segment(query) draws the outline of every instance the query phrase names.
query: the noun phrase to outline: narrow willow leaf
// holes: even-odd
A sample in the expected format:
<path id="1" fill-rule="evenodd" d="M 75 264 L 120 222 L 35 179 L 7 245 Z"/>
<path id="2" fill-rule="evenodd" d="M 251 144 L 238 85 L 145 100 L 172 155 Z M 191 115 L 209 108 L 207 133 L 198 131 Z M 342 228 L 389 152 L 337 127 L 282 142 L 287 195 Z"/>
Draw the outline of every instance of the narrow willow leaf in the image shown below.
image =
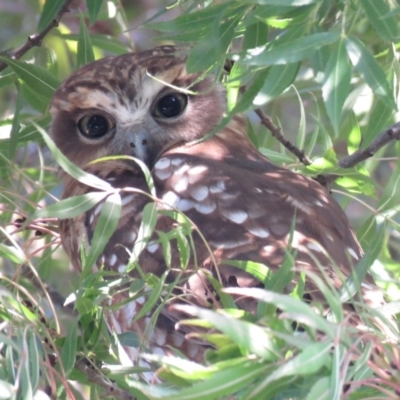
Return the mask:
<path id="1" fill-rule="evenodd" d="M 388 125 L 388 121 L 393 113 L 393 109 L 386 104 L 380 97 L 375 106 L 369 116 L 368 122 L 362 131 L 362 135 L 363 139 L 362 146 L 364 148 L 368 146 Z"/>
<path id="2" fill-rule="evenodd" d="M 14 160 L 15 153 L 19 139 L 20 133 L 20 121 L 19 123 L 20 116 L 20 112 L 22 108 L 23 104 L 21 92 L 19 89 L 17 92 L 17 96 L 14 114 L 10 135 L 10 139 L 9 156 L 10 160 Z"/>
<path id="3" fill-rule="evenodd" d="M 238 101 L 235 106 L 231 112 L 231 116 L 232 115 L 243 112 L 249 109 L 252 104 L 262 88 L 269 71 L 268 69 L 264 69 L 257 72 L 255 77 L 251 84 L 246 89 L 243 94 L 239 97 Z"/>
<path id="4" fill-rule="evenodd" d="M 154 287 L 153 287 L 149 297 L 148 297 L 140 310 L 135 316 L 134 321 L 138 320 L 144 316 L 153 309 L 155 305 L 159 302 L 166 278 L 169 272 L 170 271 L 166 271 L 159 279 Z"/>
<path id="5" fill-rule="evenodd" d="M 90 33 L 90 38 L 92 43 L 94 47 L 97 47 L 108 52 L 118 55 L 123 54 L 129 52 L 129 48 L 123 43 L 118 39 L 110 36 L 104 35 L 94 34 Z M 68 34 L 59 35 L 66 40 L 78 41 L 80 35 Z"/>
<path id="6" fill-rule="evenodd" d="M 0 60 L 1 60 L 8 64 L 11 69 L 15 72 L 17 76 L 21 79 L 34 91 L 41 94 L 43 97 L 50 98 L 53 94 L 58 86 L 59 86 L 59 82 L 57 78 L 44 68 L 31 64 L 20 61 L 13 60 L 6 57 L 0 56 Z"/>
<path id="7" fill-rule="evenodd" d="M 351 68 L 347 54 L 344 40 L 340 39 L 337 43 L 335 48 L 330 57 L 326 66 L 324 81 L 322 88 L 322 93 L 328 115 L 330 119 L 336 135 L 337 137 L 339 134 L 339 128 L 343 106 L 348 95 L 350 88 Z"/>
<path id="8" fill-rule="evenodd" d="M 301 63 L 288 63 L 288 64 L 276 66 L 272 66 L 269 70 L 268 76 L 264 81 L 263 85 L 253 102 L 253 106 L 258 107 L 262 106 L 270 101 L 274 98 L 283 93 L 293 82 L 297 75 Z"/>
<path id="9" fill-rule="evenodd" d="M 348 277 L 346 281 L 343 285 L 340 291 L 340 301 L 343 303 L 349 300 L 359 289 L 368 271 L 382 249 L 383 242 L 385 238 L 385 229 L 381 229 L 379 233 L 375 236 L 374 240 L 367 248 L 366 252 L 353 270 L 352 275 Z"/>
<path id="10" fill-rule="evenodd" d="M 348 138 L 347 148 L 348 152 L 348 154 L 352 154 L 353 152 L 357 151 L 360 145 L 362 138 L 360 127 L 356 116 L 354 112 L 352 111 L 351 111 L 347 121 L 349 129 L 348 131 L 344 130 L 346 135 L 344 136 Z"/>
<path id="11" fill-rule="evenodd" d="M 252 50 L 248 50 L 241 59 L 242 62 L 249 65 L 254 65 L 261 66 L 294 63 L 310 57 L 315 52 L 317 48 L 334 43 L 340 37 L 338 33 L 334 32 L 323 32 L 301 37 L 274 47 L 270 49 L 266 49 L 259 48 Z"/>
<path id="12" fill-rule="evenodd" d="M 67 199 L 62 200 L 56 203 L 42 209 L 37 210 L 31 217 L 33 219 L 45 218 L 50 217 L 61 219 L 73 218 L 80 215 L 84 213 L 93 207 L 105 198 L 110 193 L 104 192 L 91 192 L 84 195 L 75 196 Z"/>
<path id="13" fill-rule="evenodd" d="M 36 128 L 42 136 L 50 150 L 53 156 L 64 171 L 80 182 L 88 186 L 96 188 L 102 190 L 113 190 L 112 186 L 108 183 L 97 177 L 84 171 L 72 163 L 57 147 L 53 141 L 43 128 L 36 124 L 37 123 L 31 122 Z"/>
<path id="14" fill-rule="evenodd" d="M 90 24 L 91 25 L 93 25 L 96 20 L 102 5 L 103 1 L 104 0 L 86 0 L 86 4 L 89 16 Z"/>
<path id="15" fill-rule="evenodd" d="M 322 1 L 320 0 L 249 0 L 250 3 L 255 3 L 263 5 L 287 6 L 296 7 L 310 5 L 314 4 L 319 3 Z"/>
<path id="16" fill-rule="evenodd" d="M 325 399 L 330 398 L 328 395 L 330 392 L 330 388 L 331 386 L 329 377 L 323 377 L 319 379 L 318 379 L 309 391 L 305 400 L 321 400 Z"/>
<path id="17" fill-rule="evenodd" d="M 65 1 L 63 0 L 46 0 L 45 5 L 44 3 L 43 10 L 38 24 L 37 31 L 41 31 L 52 22 L 53 18 L 54 19 L 61 8 Z"/>
<path id="18" fill-rule="evenodd" d="M 277 381 L 285 377 L 299 374 L 304 375 L 312 374 L 318 372 L 323 367 L 330 364 L 332 345 L 330 341 L 328 342 L 324 342 L 308 345 L 302 352 L 291 359 L 267 376 L 260 386 L 247 397 L 248 400 L 252 399 L 261 392 L 262 390 L 267 399 L 268 387 L 272 382 Z"/>
<path id="19" fill-rule="evenodd" d="M 242 46 L 242 50 L 246 50 L 264 45 L 268 40 L 268 25 L 262 21 L 259 21 L 247 26 L 245 31 Z"/>
<path id="20" fill-rule="evenodd" d="M 391 41 L 397 41 L 399 37 L 398 21 L 396 19 L 393 15 L 389 15 L 390 9 L 388 2 L 383 0 L 360 0 L 360 4 L 368 18 L 369 21 L 376 31 L 384 40 Z"/>
<path id="21" fill-rule="evenodd" d="M 218 15 L 226 9 L 230 7 L 229 2 L 218 4 L 212 6 L 203 8 L 203 9 L 195 13 L 187 14 L 182 15 L 175 19 L 171 21 L 152 23 L 145 25 L 154 29 L 159 30 L 163 32 L 174 32 L 172 33 L 185 32 L 199 30 L 206 30 L 207 27 L 211 26 L 217 15 Z"/>
<path id="22" fill-rule="evenodd" d="M 321 330 L 328 334 L 330 337 L 334 337 L 335 333 L 334 325 L 329 322 L 324 318 L 317 314 L 315 312 L 309 305 L 298 299 L 293 298 L 290 296 L 277 293 L 257 288 L 228 288 L 224 290 L 228 293 L 242 296 L 248 296 L 264 302 L 273 304 L 278 308 L 293 315 L 296 315 L 296 321 L 299 323 L 306 324 L 311 327 Z"/>
<path id="23" fill-rule="evenodd" d="M 121 215 L 121 197 L 119 193 L 113 193 L 106 199 L 104 203 L 94 231 L 93 236 L 90 242 L 90 251 L 85 264 L 85 268 L 91 268 L 105 248 L 118 225 Z"/>
<path id="24" fill-rule="evenodd" d="M 0 256 L 8 259 L 15 263 L 20 264 L 27 262 L 27 260 L 24 253 L 19 249 L 13 246 L 9 246 L 2 243 L 0 243 Z"/>
<path id="25" fill-rule="evenodd" d="M 157 222 L 157 214 L 158 216 L 157 208 L 155 203 L 147 203 L 143 210 L 142 217 L 142 221 L 138 232 L 138 236 L 133 248 L 132 251 L 129 262 L 129 266 L 133 266 L 137 260 L 140 254 L 146 246 L 151 237 Z"/>
<path id="26" fill-rule="evenodd" d="M 375 94 L 379 95 L 388 107 L 394 110 L 398 108 L 395 103 L 392 92 L 384 72 L 371 53 L 362 42 L 355 38 L 350 37 L 346 37 L 346 47 L 350 59 L 365 81 Z"/>
<path id="27" fill-rule="evenodd" d="M 61 352 L 61 361 L 65 372 L 68 377 L 73 368 L 75 363 L 77 348 L 78 321 L 76 320 L 69 324 L 69 326 Z"/>
<path id="28" fill-rule="evenodd" d="M 85 65 L 95 60 L 93 49 L 90 36 L 86 24 L 85 19 L 81 13 L 80 18 L 80 31 L 78 40 L 77 63 L 77 67 Z"/>
<path id="29" fill-rule="evenodd" d="M 26 338 L 28 354 L 29 364 L 29 376 L 33 392 L 35 392 L 38 386 L 39 382 L 40 370 L 39 359 L 40 359 L 37 340 L 35 333 L 29 330 L 26 333 Z"/>
<path id="30" fill-rule="evenodd" d="M 248 322 L 235 319 L 221 313 L 193 306 L 181 305 L 176 305 L 176 309 L 190 315 L 206 321 L 229 337 L 242 348 L 251 354 L 254 354 L 268 360 L 273 360 L 277 358 L 279 354 L 279 349 L 276 344 L 272 341 L 268 333 L 261 327 Z"/>

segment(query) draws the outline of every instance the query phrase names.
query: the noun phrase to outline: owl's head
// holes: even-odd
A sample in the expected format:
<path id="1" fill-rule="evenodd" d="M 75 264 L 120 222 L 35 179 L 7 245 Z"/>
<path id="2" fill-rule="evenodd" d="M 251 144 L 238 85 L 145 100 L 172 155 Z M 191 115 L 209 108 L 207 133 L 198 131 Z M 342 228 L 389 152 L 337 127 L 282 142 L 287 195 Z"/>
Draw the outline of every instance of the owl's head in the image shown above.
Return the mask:
<path id="1" fill-rule="evenodd" d="M 51 130 L 53 138 L 59 148 L 72 162 L 81 167 L 93 160 L 104 156 L 127 155 L 137 157 L 143 161 L 151 168 L 157 156 L 165 150 L 175 146 L 201 138 L 213 130 L 221 120 L 226 107 L 226 97 L 222 85 L 214 84 L 214 78 L 209 76 L 199 81 L 199 74 L 188 74 L 185 67 L 186 57 L 181 49 L 171 46 L 164 46 L 147 51 L 106 58 L 91 63 L 80 68 L 65 81 L 56 92 L 51 102 L 51 113 L 53 118 Z"/>

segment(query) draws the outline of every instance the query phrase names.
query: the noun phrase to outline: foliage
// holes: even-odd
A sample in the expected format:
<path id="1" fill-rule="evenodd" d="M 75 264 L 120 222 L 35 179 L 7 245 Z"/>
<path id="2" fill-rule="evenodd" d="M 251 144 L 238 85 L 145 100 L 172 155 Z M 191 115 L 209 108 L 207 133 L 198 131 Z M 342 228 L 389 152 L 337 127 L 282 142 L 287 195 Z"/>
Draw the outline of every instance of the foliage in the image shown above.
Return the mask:
<path id="1" fill-rule="evenodd" d="M 134 281 L 127 274 L 111 281 L 103 270 L 91 274 L 91 265 L 112 231 L 110 220 L 118 218 L 118 194 L 109 198 L 96 230 L 99 248 L 84 256 L 83 274 L 71 272 L 60 247 L 55 218 L 80 214 L 113 192 L 101 182 L 95 182 L 102 191 L 57 203 L 60 194 L 56 164 L 83 180 L 93 178 L 71 166 L 54 147 L 45 132 L 49 127 L 49 102 L 56 87 L 77 67 L 104 56 L 120 54 L 142 45 L 140 38 L 132 42 L 126 27 L 135 26 L 147 3 L 91 0 L 79 3 L 82 11 L 64 14 L 60 26 L 47 34 L 41 47 L 32 48 L 21 60 L 12 60 L 6 50 L 0 57 L 9 66 L 0 73 L 0 213 L 2 241 L 0 245 L 0 399 L 43 399 L 51 392 L 54 399 L 99 399 L 114 393 L 116 398 L 127 398 L 126 389 L 140 399 L 337 399 L 398 398 L 400 391 L 398 333 L 385 318 L 398 312 L 399 286 L 399 172 L 398 143 L 379 149 L 374 158 L 345 170 L 337 162 L 360 147 L 365 148 L 396 119 L 400 72 L 398 60 L 400 6 L 393 0 L 281 0 L 181 1 L 158 8 L 158 12 L 142 26 L 155 43 L 177 43 L 191 45 L 187 69 L 212 72 L 223 80 L 228 90 L 228 116 L 245 111 L 249 117 L 249 135 L 254 144 L 274 162 L 309 175 L 339 174 L 332 190 L 350 216 L 366 253 L 355 271 L 361 279 L 370 268 L 392 302 L 378 311 L 363 307 L 362 317 L 368 329 L 360 331 L 348 326 L 343 305 L 344 293 L 336 293 L 327 283 L 316 280 L 333 312 L 326 320 L 313 307 L 300 301 L 301 281 L 291 295 L 282 294 L 279 283 L 287 269 L 271 277 L 267 267 L 250 262 L 238 266 L 252 272 L 266 287 L 244 293 L 260 301 L 256 316 L 233 309 L 232 292 L 220 294 L 225 310 L 210 310 L 186 306 L 183 311 L 194 318 L 181 323 L 216 329 L 204 337 L 215 346 L 206 353 L 207 363 L 202 365 L 180 358 L 143 353 L 143 359 L 150 363 L 163 383 L 148 385 L 137 375 L 147 367 L 130 366 L 124 361 L 122 345 L 141 347 L 137 337 L 124 335 L 114 336 L 108 332 L 101 316 L 108 311 L 107 299 L 119 289 L 119 283 L 127 284 L 132 298 L 146 297 L 145 311 L 151 309 L 160 299 L 167 304 L 172 288 L 162 276 L 145 275 Z M 6 27 L 0 29 L 3 50 L 16 48 L 24 42 L 26 36 L 45 29 L 57 15 L 64 1 L 32 1 L 1 12 Z M 297 147 L 304 150 L 313 163 L 305 167 L 259 123 L 253 110 L 262 109 Z M 160 237 L 169 266 L 169 241 L 176 238 L 180 245 L 181 267 L 185 267 L 191 249 L 191 223 L 182 215 L 175 215 L 180 227 Z M 133 251 L 132 264 L 154 228 L 155 209 L 149 206 L 144 216 L 139 243 Z M 353 292 L 358 289 L 352 278 L 347 283 Z M 71 382 L 80 382 L 83 391 Z M 67 307 L 61 307 L 67 295 Z"/>

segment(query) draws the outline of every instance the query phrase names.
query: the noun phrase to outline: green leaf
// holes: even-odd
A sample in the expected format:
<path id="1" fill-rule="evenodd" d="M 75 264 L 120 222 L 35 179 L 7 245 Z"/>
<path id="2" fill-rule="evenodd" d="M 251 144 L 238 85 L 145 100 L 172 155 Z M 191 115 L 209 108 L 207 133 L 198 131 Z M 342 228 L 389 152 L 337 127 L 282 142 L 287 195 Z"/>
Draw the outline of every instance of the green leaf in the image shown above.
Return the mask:
<path id="1" fill-rule="evenodd" d="M 35 333 L 29 330 L 26 333 L 26 338 L 28 354 L 29 366 L 29 377 L 32 387 L 33 392 L 35 392 L 38 386 L 39 382 L 40 371 L 39 360 L 40 359 L 37 340 Z"/>
<path id="2" fill-rule="evenodd" d="M 37 30 L 40 32 L 50 24 L 60 10 L 65 1 L 63 0 L 46 0 L 45 5 L 44 3 L 43 9 L 38 25 Z"/>
<path id="3" fill-rule="evenodd" d="M 294 63 L 310 57 L 318 48 L 336 42 L 340 36 L 335 32 L 325 32 L 323 33 L 318 33 L 298 38 L 293 40 L 271 48 L 258 48 L 253 50 L 249 50 L 241 57 L 241 61 L 246 64 L 261 66 Z"/>
<path id="4" fill-rule="evenodd" d="M 339 40 L 326 65 L 324 82 L 322 88 L 322 93 L 328 115 L 330 119 L 337 137 L 339 134 L 339 127 L 343 106 L 348 95 L 350 87 L 351 69 L 347 54 L 344 40 Z"/>
<path id="5" fill-rule="evenodd" d="M 42 136 L 50 150 L 53 156 L 64 171 L 80 182 L 90 187 L 93 187 L 102 190 L 113 190 L 112 186 L 108 182 L 104 181 L 96 176 L 86 172 L 81 169 L 72 163 L 57 147 L 54 142 L 46 132 L 44 129 L 34 122 L 31 124 L 36 127 L 36 128 Z"/>
<path id="6" fill-rule="evenodd" d="M 80 31 L 78 40 L 77 63 L 78 67 L 89 63 L 95 60 L 93 49 L 90 36 L 87 28 L 85 20 L 82 14 L 80 16 Z"/>
<path id="7" fill-rule="evenodd" d="M 346 46 L 349 57 L 353 64 L 365 81 L 370 87 L 374 93 L 380 96 L 387 106 L 396 111 L 397 107 L 393 97 L 393 94 L 390 88 L 384 72 L 379 65 L 371 53 L 362 42 L 355 38 L 350 37 L 346 37 Z"/>
<path id="8" fill-rule="evenodd" d="M 319 3 L 322 1 L 320 0 L 249 0 L 249 2 L 254 3 L 265 5 L 285 6 L 289 6 L 296 7 L 310 5 L 314 4 Z"/>
<path id="9" fill-rule="evenodd" d="M 78 320 L 74 320 L 69 326 L 61 352 L 61 361 L 65 372 L 67 376 L 69 375 L 72 370 L 74 366 L 76 357 L 77 349 Z"/>
<path id="10" fill-rule="evenodd" d="M 50 98 L 53 94 L 59 85 L 59 82 L 57 78 L 44 68 L 31 64 L 20 61 L 13 60 L 6 57 L 0 56 L 0 60 L 1 60 L 8 64 L 11 69 L 15 72 L 17 76 L 21 79 L 34 91 L 41 94 L 43 97 Z"/>
<path id="11" fill-rule="evenodd" d="M 90 24 L 91 25 L 93 25 L 96 20 L 102 5 L 103 1 L 104 0 L 86 0 L 86 4 L 89 16 Z"/>
<path id="12" fill-rule="evenodd" d="M 245 349 L 248 353 L 257 355 L 262 358 L 268 360 L 275 360 L 279 355 L 279 349 L 265 329 L 257 325 L 244 321 L 238 320 L 221 312 L 217 312 L 193 306 L 183 305 L 176 305 L 175 308 L 179 311 L 206 321 L 229 337 L 243 349 Z M 186 320 L 180 323 L 190 324 L 190 321 Z"/>
<path id="13" fill-rule="evenodd" d="M 9 156 L 10 160 L 14 160 L 15 153 L 19 139 L 21 126 L 19 121 L 20 119 L 20 112 L 22 108 L 23 104 L 21 92 L 19 89 L 17 92 L 17 96 L 14 114 L 11 131 L 10 134 L 10 139 Z"/>
<path id="14" fill-rule="evenodd" d="M 324 318 L 317 314 L 309 305 L 298 299 L 293 298 L 290 296 L 277 293 L 257 288 L 226 288 L 225 292 L 232 294 L 251 297 L 264 302 L 274 304 L 279 309 L 286 312 L 291 315 L 296 317 L 296 322 L 321 330 L 333 338 L 335 334 L 335 325 L 329 322 Z"/>
<path id="15" fill-rule="evenodd" d="M 381 132 L 387 128 L 389 120 L 393 113 L 393 109 L 386 104 L 380 97 L 375 106 L 369 116 L 368 123 L 363 127 L 362 134 L 363 139 L 362 146 L 364 148 L 366 148 Z"/>
<path id="16" fill-rule="evenodd" d="M 84 195 L 76 196 L 62 200 L 54 204 L 52 204 L 42 209 L 38 209 L 31 217 L 33 219 L 37 219 L 51 217 L 61 219 L 67 219 L 76 217 L 84 213 L 92 208 L 110 194 L 106 192 L 91 192 Z"/>
<path id="17" fill-rule="evenodd" d="M 27 260 L 24 253 L 19 249 L 13 246 L 8 246 L 2 243 L 0 243 L 0 256 L 8 259 L 15 263 L 20 264 L 27 262 Z"/>
<path id="18" fill-rule="evenodd" d="M 131 253 L 130 257 L 128 270 L 133 267 L 139 256 L 143 250 L 147 245 L 154 231 L 157 222 L 157 218 L 158 214 L 156 204 L 152 202 L 145 205 L 143 210 L 142 217 L 142 221 L 138 232 L 138 236 Z"/>
<path id="19" fill-rule="evenodd" d="M 271 67 L 262 87 L 257 95 L 254 99 L 253 106 L 258 107 L 262 106 L 270 101 L 274 98 L 283 93 L 294 81 L 297 75 L 298 71 L 300 67 L 300 63 L 288 63 L 288 64 L 276 66 L 275 65 Z"/>
<path id="20" fill-rule="evenodd" d="M 85 270 L 88 271 L 94 264 L 108 243 L 118 225 L 121 215 L 121 197 L 119 193 L 113 193 L 107 198 L 102 206 L 101 212 L 96 225 L 90 244 L 90 251 L 85 263 Z"/>
<path id="21" fill-rule="evenodd" d="M 266 377 L 260 386 L 247 397 L 249 399 L 253 398 L 261 392 L 259 391 L 265 391 L 268 386 L 273 382 L 288 376 L 295 376 L 299 374 L 304 375 L 312 374 L 317 372 L 324 366 L 330 364 L 331 353 L 332 347 L 332 343 L 329 341 L 309 345 L 299 354 L 294 357 L 278 368 Z"/>
<path id="22" fill-rule="evenodd" d="M 268 40 L 268 25 L 261 21 L 258 21 L 254 23 L 247 26 L 245 31 L 244 36 L 242 47 L 243 50 L 246 50 L 264 45 Z"/>
<path id="23" fill-rule="evenodd" d="M 376 31 L 384 40 L 393 41 L 397 41 L 399 38 L 398 22 L 393 15 L 389 15 L 390 9 L 388 2 L 383 0 L 360 0 L 360 4 L 368 18 L 369 21 Z"/>
<path id="24" fill-rule="evenodd" d="M 117 55 L 124 54 L 129 52 L 129 48 L 122 42 L 118 39 L 107 35 L 94 34 L 90 33 L 90 38 L 92 45 L 106 51 Z M 68 34 L 64 34 L 60 36 L 66 40 L 78 41 L 80 35 Z"/>

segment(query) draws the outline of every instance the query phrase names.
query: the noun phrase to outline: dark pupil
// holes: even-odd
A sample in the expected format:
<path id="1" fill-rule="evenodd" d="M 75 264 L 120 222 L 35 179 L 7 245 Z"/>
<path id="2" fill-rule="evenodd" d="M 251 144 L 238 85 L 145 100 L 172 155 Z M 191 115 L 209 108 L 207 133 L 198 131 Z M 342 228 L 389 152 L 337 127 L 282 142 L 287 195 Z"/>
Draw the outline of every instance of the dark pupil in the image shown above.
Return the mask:
<path id="1" fill-rule="evenodd" d="M 86 130 L 87 136 L 93 137 L 96 138 L 100 137 L 104 135 L 108 132 L 109 128 L 107 120 L 102 116 L 93 116 L 88 120 Z"/>
<path id="2" fill-rule="evenodd" d="M 166 118 L 170 118 L 178 116 L 181 112 L 181 104 L 178 98 L 174 95 L 168 95 L 159 100 L 158 107 L 160 114 Z"/>

